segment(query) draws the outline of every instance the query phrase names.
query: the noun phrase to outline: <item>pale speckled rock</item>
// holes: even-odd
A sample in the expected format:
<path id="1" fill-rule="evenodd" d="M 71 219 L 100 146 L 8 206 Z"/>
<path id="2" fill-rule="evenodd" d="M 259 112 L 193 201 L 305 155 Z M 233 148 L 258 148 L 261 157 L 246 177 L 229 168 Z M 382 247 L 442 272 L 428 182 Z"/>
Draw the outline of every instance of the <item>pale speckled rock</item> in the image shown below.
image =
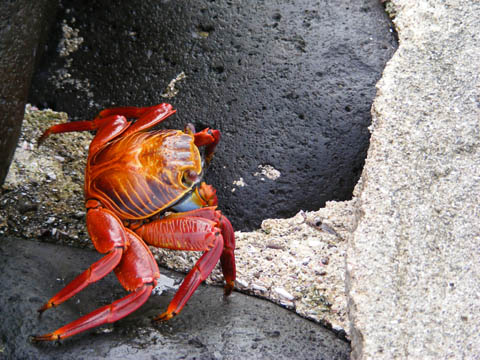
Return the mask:
<path id="1" fill-rule="evenodd" d="M 371 143 L 361 182 L 357 187 L 358 226 L 350 241 L 347 253 L 347 280 L 353 359 L 472 359 L 480 356 L 480 158 L 479 138 L 480 90 L 480 2 L 455 0 L 441 1 L 392 0 L 396 15 L 395 21 L 401 45 L 388 65 L 378 86 L 378 94 L 373 106 L 373 119 Z"/>
<path id="2" fill-rule="evenodd" d="M 329 202 L 326 207 L 316 212 L 301 212 L 291 219 L 277 219 L 265 220 L 258 231 L 248 232 L 236 232 L 237 289 L 272 301 L 294 310 L 301 315 L 330 327 L 342 336 L 347 329 L 346 302 L 344 280 L 346 238 L 354 225 L 352 202 Z M 88 132 L 71 134 L 51 135 L 40 148 L 36 148 L 36 140 L 47 127 L 55 123 L 67 121 L 67 114 L 54 112 L 50 110 L 43 111 L 27 106 L 22 137 L 5 184 L 0 195 L 0 234 L 18 236 L 80 247 L 92 247 L 86 230 L 83 194 L 83 175 L 88 146 L 92 137 Z M 193 252 L 177 252 L 160 249 L 152 249 L 159 265 L 183 272 L 189 271 L 201 254 Z M 207 282 L 218 283 L 224 281 L 218 266 Z M 273 168 L 264 167 L 259 169 L 263 176 L 280 176 Z"/>
<path id="3" fill-rule="evenodd" d="M 264 220 L 260 230 L 251 232 L 236 232 L 237 289 L 275 302 L 293 310 L 305 317 L 323 324 L 344 335 L 348 329 L 344 276 L 345 272 L 345 255 L 347 243 L 345 239 L 350 233 L 355 221 L 352 202 L 328 202 L 326 207 L 316 212 L 301 212 L 291 219 L 274 219 Z M 192 267 L 198 256 L 186 252 L 178 253 L 156 248 L 157 260 L 160 265 L 186 272 Z M 224 281 L 218 266 L 206 282 L 219 282 Z"/>
<path id="4" fill-rule="evenodd" d="M 90 246 L 86 231 L 84 215 L 85 211 L 83 196 L 83 181 L 87 150 L 92 137 L 88 132 L 51 136 L 41 147 L 37 147 L 37 140 L 46 128 L 56 123 L 66 122 L 68 117 L 66 113 L 60 113 L 49 110 L 42 111 L 27 105 L 20 139 L 8 174 L 0 194 L 0 234 L 4 234 L 29 238 L 40 238 L 46 241 L 73 245 L 81 247 Z"/>

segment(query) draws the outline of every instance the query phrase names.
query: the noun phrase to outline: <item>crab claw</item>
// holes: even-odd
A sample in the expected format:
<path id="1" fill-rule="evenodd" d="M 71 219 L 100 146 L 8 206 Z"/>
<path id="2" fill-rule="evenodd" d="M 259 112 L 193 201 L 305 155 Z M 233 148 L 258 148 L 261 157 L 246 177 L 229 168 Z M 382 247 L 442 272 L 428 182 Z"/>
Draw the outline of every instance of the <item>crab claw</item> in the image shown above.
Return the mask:
<path id="1" fill-rule="evenodd" d="M 218 202 L 218 199 L 216 195 L 216 190 L 213 186 L 209 185 L 204 182 L 203 181 L 198 189 L 199 196 L 204 200 L 206 204 L 202 206 L 217 206 Z"/>
<path id="2" fill-rule="evenodd" d="M 206 128 L 200 132 L 195 133 L 195 145 L 198 147 L 205 146 L 205 159 L 208 165 L 210 163 L 214 154 L 216 147 L 220 140 L 221 135 L 219 130 Z"/>

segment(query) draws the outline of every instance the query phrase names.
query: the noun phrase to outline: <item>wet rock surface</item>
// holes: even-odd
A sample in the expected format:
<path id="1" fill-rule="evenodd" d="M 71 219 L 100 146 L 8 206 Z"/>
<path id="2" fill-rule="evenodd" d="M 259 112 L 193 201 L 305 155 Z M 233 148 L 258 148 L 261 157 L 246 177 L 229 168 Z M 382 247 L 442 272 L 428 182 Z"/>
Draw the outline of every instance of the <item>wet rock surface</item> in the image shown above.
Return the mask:
<path id="1" fill-rule="evenodd" d="M 34 344 L 29 341 L 29 335 L 48 332 L 126 294 L 112 274 L 84 290 L 58 308 L 47 310 L 39 320 L 36 310 L 46 300 L 91 263 L 98 259 L 100 255 L 91 251 L 4 237 L 0 237 L 0 280 L 3 289 L 10 289 L 0 293 L 0 309 L 2 321 L 0 325 L 1 356 L 9 358 L 62 359 L 102 358 L 111 359 L 137 359 L 141 358 L 166 359 L 236 359 L 240 358 L 259 359 L 348 359 L 349 345 L 324 328 L 274 304 L 240 294 L 235 292 L 228 300 L 223 300 L 221 287 L 201 286 L 180 315 L 167 323 L 153 325 L 150 319 L 165 309 L 173 295 L 174 289 L 182 279 L 182 275 L 163 270 L 163 292 L 152 296 L 144 306 L 129 316 L 113 324 L 104 326 L 65 340 L 61 344 L 51 343 Z"/>
<path id="2" fill-rule="evenodd" d="M 67 112 L 76 119 L 92 118 L 100 109 L 114 105 L 150 105 L 164 101 L 171 102 L 179 112 L 165 126 L 179 128 L 190 121 L 199 129 L 209 126 L 220 129 L 223 137 L 206 179 L 217 188 L 221 207 L 238 230 L 258 228 L 264 218 L 292 216 L 300 210 L 316 210 L 332 199 L 343 200 L 350 197 L 363 165 L 369 138 L 370 108 L 375 92 L 375 85 L 385 64 L 397 46 L 385 12 L 377 0 L 337 1 L 267 1 L 244 5 L 221 1 L 107 2 L 90 1 L 84 2 L 63 1 L 56 32 L 51 37 L 48 55 L 36 73 L 30 98 L 34 105 Z M 174 78 L 177 82 L 168 86 Z"/>

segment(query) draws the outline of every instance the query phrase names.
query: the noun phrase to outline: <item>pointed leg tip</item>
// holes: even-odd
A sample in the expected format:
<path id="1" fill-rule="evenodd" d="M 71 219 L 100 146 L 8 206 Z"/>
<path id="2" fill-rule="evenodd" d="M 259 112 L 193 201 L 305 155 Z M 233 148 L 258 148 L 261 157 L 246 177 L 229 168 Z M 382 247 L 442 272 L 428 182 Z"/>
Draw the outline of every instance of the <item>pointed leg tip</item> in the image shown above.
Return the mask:
<path id="1" fill-rule="evenodd" d="M 43 134 L 37 139 L 37 148 L 39 148 L 44 142 L 51 133 L 51 129 L 50 128 L 46 130 L 45 130 Z"/>
<path id="2" fill-rule="evenodd" d="M 49 303 L 44 304 L 42 307 L 37 310 L 37 311 L 39 314 L 40 317 L 43 313 L 45 311 L 53 306 L 53 304 L 48 302 Z"/>
<path id="3" fill-rule="evenodd" d="M 41 335 L 30 335 L 29 338 L 30 342 L 35 343 L 37 343 L 43 340 L 43 336 Z"/>
<path id="4" fill-rule="evenodd" d="M 156 322 L 165 322 L 169 320 L 175 316 L 177 314 L 173 313 L 165 312 L 160 315 L 154 318 L 153 321 Z"/>
<path id="5" fill-rule="evenodd" d="M 31 335 L 30 337 L 30 341 L 34 343 L 49 341 L 60 340 L 60 336 L 52 333 L 48 333 L 50 334 L 38 335 Z"/>
<path id="6" fill-rule="evenodd" d="M 46 138 L 47 137 L 42 135 L 41 137 L 37 139 L 37 142 L 36 147 L 39 148 L 40 148 L 44 141 L 45 141 Z"/>
<path id="7" fill-rule="evenodd" d="M 230 281 L 228 282 L 227 282 L 224 288 L 224 295 L 225 297 L 230 296 L 233 291 L 234 287 L 234 281 Z"/>

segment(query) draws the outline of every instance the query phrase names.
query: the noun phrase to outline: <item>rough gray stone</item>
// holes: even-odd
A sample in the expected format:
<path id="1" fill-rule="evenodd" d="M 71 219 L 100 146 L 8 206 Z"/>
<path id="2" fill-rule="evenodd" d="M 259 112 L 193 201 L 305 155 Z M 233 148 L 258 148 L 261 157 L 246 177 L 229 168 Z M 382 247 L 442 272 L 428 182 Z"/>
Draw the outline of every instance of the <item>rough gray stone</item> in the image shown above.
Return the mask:
<path id="1" fill-rule="evenodd" d="M 0 7 L 0 130 L 0 177 L 0 186 L 6 177 L 20 133 L 24 110 L 37 53 L 41 52 L 41 35 L 47 32 L 48 26 L 55 13 L 56 2 L 52 0 L 42 0 L 34 2 L 26 1 L 1 1 Z"/>
<path id="2" fill-rule="evenodd" d="M 351 240 L 347 256 L 347 278 L 353 359 L 411 359 L 478 358 L 480 354 L 480 169 L 479 127 L 480 103 L 480 2 L 455 0 L 441 1 L 393 0 L 400 43 L 399 49 L 388 64 L 378 85 L 378 95 L 374 103 L 371 144 L 361 181 L 356 190 L 358 213 L 358 226 Z"/>

